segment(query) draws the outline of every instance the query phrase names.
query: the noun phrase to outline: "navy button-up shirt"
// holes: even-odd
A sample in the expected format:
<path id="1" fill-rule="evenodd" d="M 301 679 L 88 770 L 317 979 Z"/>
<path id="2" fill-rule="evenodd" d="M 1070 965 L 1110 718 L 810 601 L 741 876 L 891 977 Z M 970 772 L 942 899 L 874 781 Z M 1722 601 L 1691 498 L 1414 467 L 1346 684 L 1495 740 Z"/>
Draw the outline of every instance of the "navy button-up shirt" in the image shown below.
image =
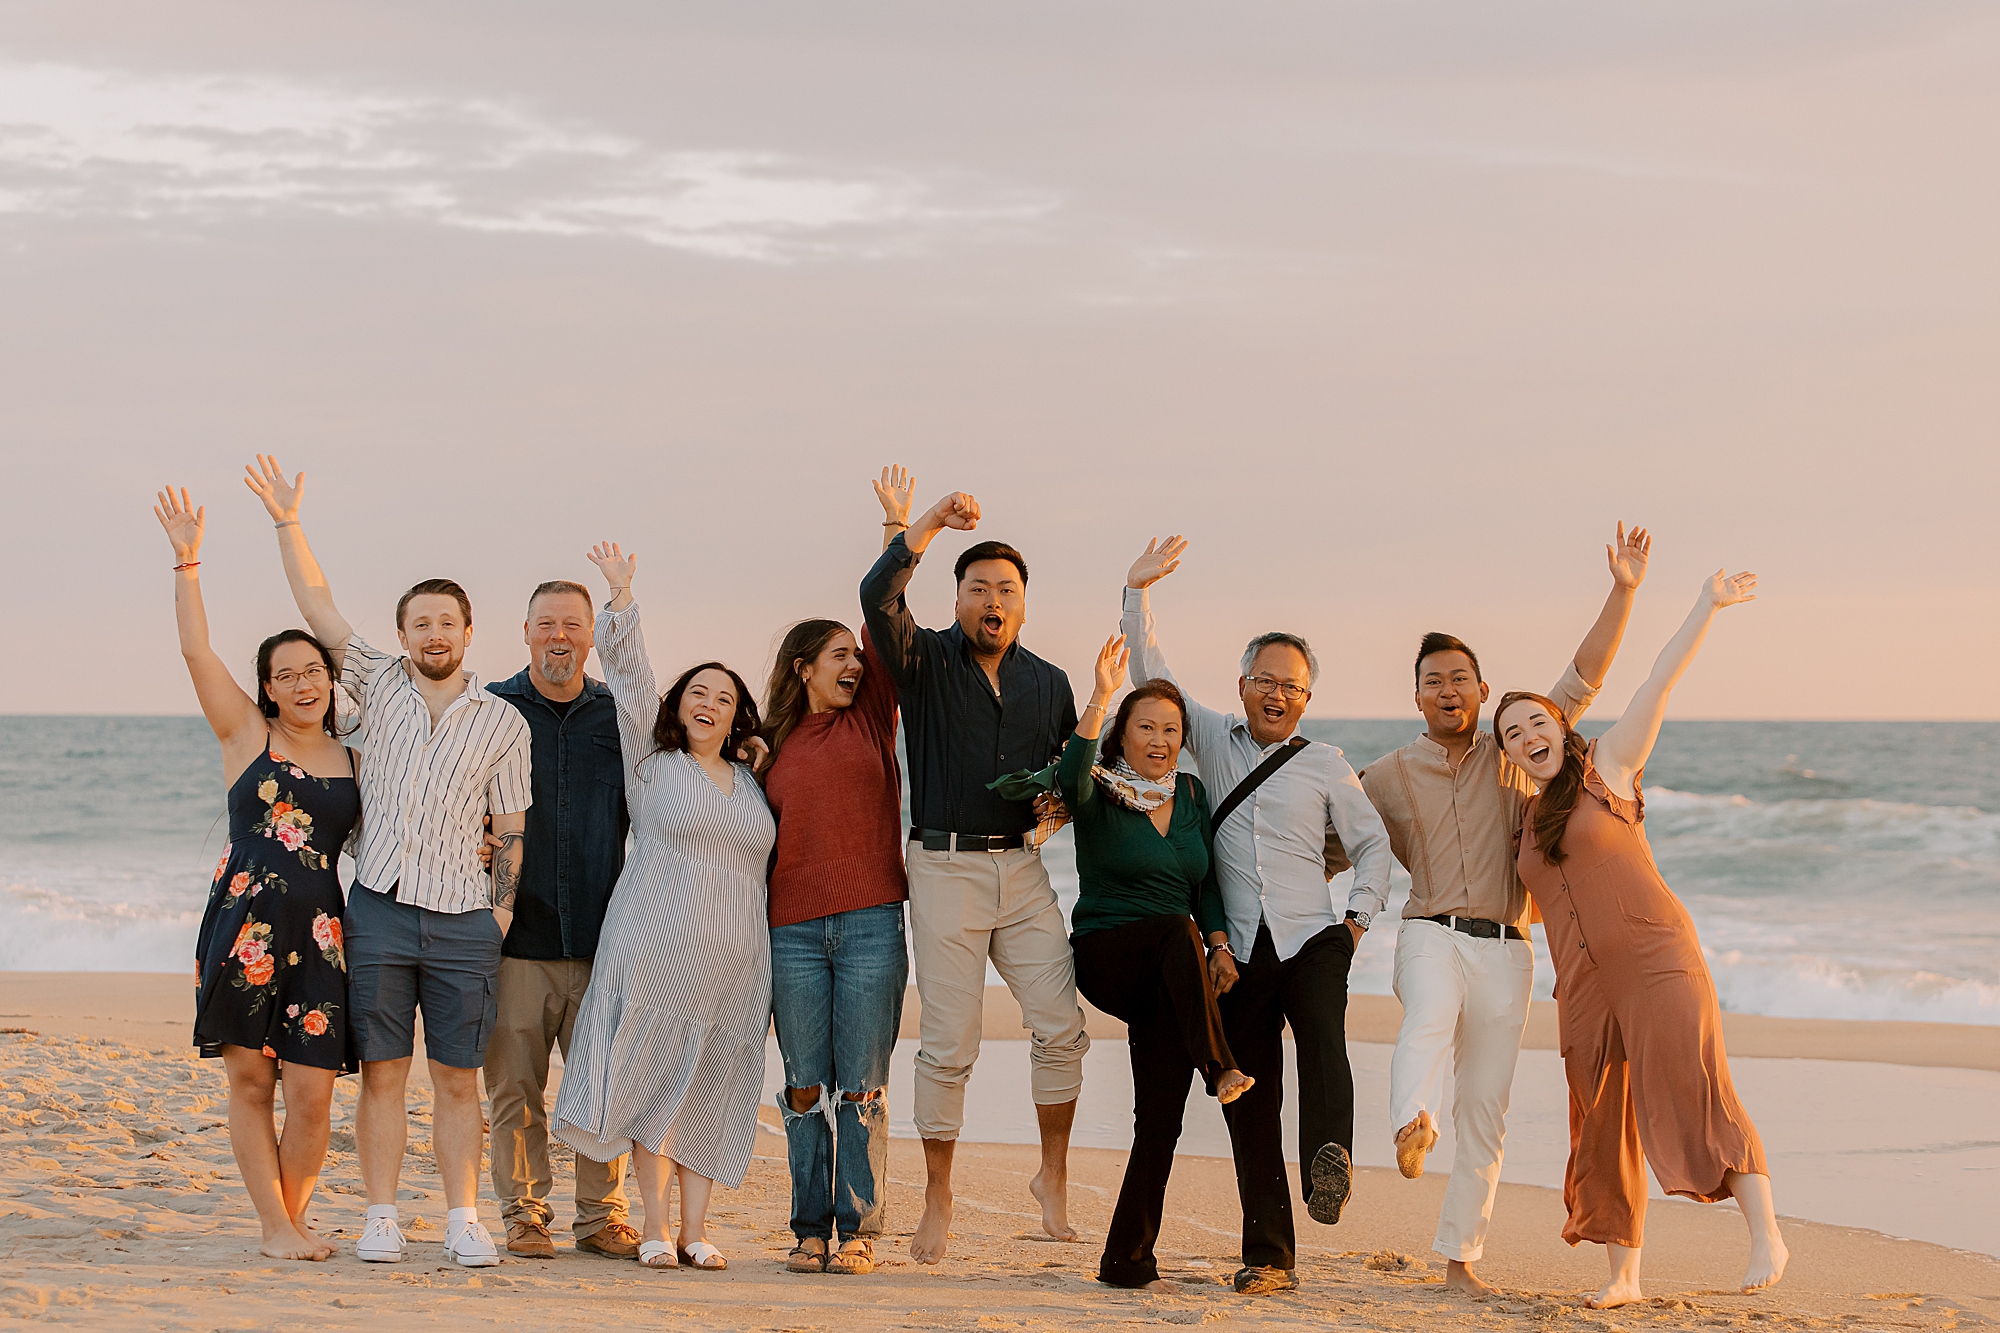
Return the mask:
<path id="1" fill-rule="evenodd" d="M 897 682 L 909 765 L 912 822 L 918 827 L 968 834 L 999 835 L 1025 833 L 1037 822 L 1030 802 L 1004 800 L 985 784 L 1018 769 L 1040 769 L 1053 760 L 1076 728 L 1077 714 L 1066 674 L 1015 642 L 1001 659 L 998 696 L 957 623 L 939 632 L 916 625 L 903 594 L 918 561 L 899 533 L 864 578 L 860 590 L 863 614 L 878 655 Z"/>
<path id="2" fill-rule="evenodd" d="M 514 918 L 502 949 L 506 956 L 530 959 L 593 958 L 609 901 L 624 864 L 629 825 L 616 708 L 609 688 L 587 677 L 584 689 L 563 715 L 536 690 L 526 668 L 515 676 L 486 688 L 492 695 L 515 707 L 527 721 L 531 735 L 533 800 L 526 818 L 523 873 Z"/>

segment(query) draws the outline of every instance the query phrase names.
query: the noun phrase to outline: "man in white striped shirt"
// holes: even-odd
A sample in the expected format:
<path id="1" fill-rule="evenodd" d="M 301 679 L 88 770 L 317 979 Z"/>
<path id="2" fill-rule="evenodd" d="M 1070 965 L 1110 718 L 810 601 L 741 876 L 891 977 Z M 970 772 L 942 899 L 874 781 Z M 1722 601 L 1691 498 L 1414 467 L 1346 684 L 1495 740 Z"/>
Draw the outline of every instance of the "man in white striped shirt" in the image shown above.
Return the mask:
<path id="1" fill-rule="evenodd" d="M 499 1263 L 497 1247 L 475 1212 L 484 1131 L 478 1077 L 496 1020 L 497 976 L 523 864 L 525 813 L 530 803 L 531 732 L 516 708 L 488 694 L 461 664 L 472 633 L 470 600 L 455 582 L 434 579 L 414 586 L 397 605 L 397 634 L 406 655 L 392 656 L 368 645 L 339 613 L 297 519 L 304 475 L 289 483 L 273 458 L 260 455 L 247 480 L 275 520 L 285 571 L 300 611 L 345 677 L 343 686 L 360 710 L 362 828 L 344 921 L 351 1025 L 359 1050 L 363 1082 L 357 1117 L 357 1148 L 369 1207 L 357 1256 L 366 1261 L 398 1261 L 405 1255 L 396 1202 L 407 1135 L 406 1090 L 419 1008 L 435 1098 L 433 1144 L 449 1210 L 445 1252 L 459 1264 L 477 1267 Z M 487 815 L 501 844 L 493 853 L 490 880 L 478 859 Z"/>

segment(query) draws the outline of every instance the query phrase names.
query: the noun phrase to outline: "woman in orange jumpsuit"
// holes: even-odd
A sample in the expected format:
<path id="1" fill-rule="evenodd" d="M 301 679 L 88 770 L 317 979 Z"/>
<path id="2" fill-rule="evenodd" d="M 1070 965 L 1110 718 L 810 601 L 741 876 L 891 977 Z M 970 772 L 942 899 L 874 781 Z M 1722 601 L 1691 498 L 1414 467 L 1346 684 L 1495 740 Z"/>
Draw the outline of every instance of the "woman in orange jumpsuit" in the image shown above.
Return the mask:
<path id="1" fill-rule="evenodd" d="M 1494 715 L 1495 734 L 1506 751 L 1541 787 L 1524 811 L 1517 870 L 1540 911 L 1555 965 L 1561 1044 L 1570 1092 L 1571 1152 L 1565 1175 L 1566 1239 L 1606 1245 L 1611 1279 L 1589 1305 L 1605 1309 L 1641 1299 L 1639 1275 L 1649 1162 L 1666 1192 L 1707 1202 L 1736 1197 L 1750 1229 L 1751 1257 L 1742 1286 L 1746 1293 L 1777 1282 L 1789 1257 L 1776 1223 L 1764 1146 L 1731 1084 L 1716 995 L 1691 918 L 1658 873 L 1644 829 L 1640 775 L 1656 740 L 1669 694 L 1697 651 L 1717 609 L 1754 598 L 1755 576 L 1716 573 L 1617 725 L 1588 745 L 1570 729 L 1561 710 L 1539 695 L 1509 692 Z"/>

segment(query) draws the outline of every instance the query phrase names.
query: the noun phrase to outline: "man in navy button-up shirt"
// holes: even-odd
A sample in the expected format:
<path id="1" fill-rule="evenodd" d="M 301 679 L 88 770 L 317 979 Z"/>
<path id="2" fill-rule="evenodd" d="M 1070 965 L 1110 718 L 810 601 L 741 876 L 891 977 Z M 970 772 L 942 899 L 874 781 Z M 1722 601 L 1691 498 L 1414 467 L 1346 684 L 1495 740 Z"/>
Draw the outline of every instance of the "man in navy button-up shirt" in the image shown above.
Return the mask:
<path id="1" fill-rule="evenodd" d="M 980 1043 L 986 968 L 989 957 L 1015 997 L 1032 1034 L 1032 1086 L 1042 1144 L 1041 1170 L 1030 1183 L 1049 1235 L 1074 1238 L 1066 1217 L 1066 1153 L 1087 1043 L 1063 917 L 1038 850 L 1023 844 L 1037 821 L 1031 802 L 1003 800 L 985 786 L 1006 772 L 1045 767 L 1075 730 L 1077 715 L 1067 676 L 1017 642 L 1025 614 L 1026 566 L 1019 552 L 995 541 L 974 545 L 957 560 L 957 623 L 940 632 L 916 625 L 903 593 L 929 541 L 946 527 L 970 531 L 980 516 L 973 496 L 954 492 L 893 539 L 860 585 L 863 614 L 880 658 L 897 682 L 905 731 L 914 827 L 906 852 L 913 948 L 921 1007 L 921 1045 L 915 1063 L 914 1121 L 924 1141 L 927 1175 L 925 1210 L 910 1244 L 913 1258 L 932 1264 L 945 1255 L 952 1208 L 950 1183 L 954 1144 L 963 1125 L 964 1092 Z"/>
<path id="2" fill-rule="evenodd" d="M 524 859 L 513 924 L 506 937 L 498 982 L 498 1020 L 488 1046 L 485 1073 L 491 1107 L 492 1181 L 508 1226 L 507 1249 L 520 1258 L 552 1256 L 546 1093 L 551 1047 L 560 1040 L 566 1053 L 611 895 L 622 871 L 629 822 L 615 703 L 607 686 L 583 675 L 594 641 L 594 609 L 586 589 L 571 581 L 544 582 L 531 597 L 524 634 L 531 653 L 528 667 L 489 691 L 522 713 L 531 732 L 533 796 L 525 831 Z M 576 1217 L 572 1231 L 578 1250 L 628 1260 L 636 1255 L 639 1236 L 630 1225 L 622 1184 L 626 1159 L 601 1164 L 579 1154 L 576 1161 Z"/>

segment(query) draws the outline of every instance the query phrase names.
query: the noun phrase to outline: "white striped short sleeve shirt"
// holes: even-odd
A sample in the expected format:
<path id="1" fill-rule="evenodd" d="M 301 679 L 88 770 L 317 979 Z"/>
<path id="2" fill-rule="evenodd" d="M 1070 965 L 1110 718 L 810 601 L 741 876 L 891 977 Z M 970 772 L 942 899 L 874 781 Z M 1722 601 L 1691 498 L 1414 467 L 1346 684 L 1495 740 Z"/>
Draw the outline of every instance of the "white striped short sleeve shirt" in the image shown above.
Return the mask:
<path id="1" fill-rule="evenodd" d="M 442 913 L 459 914 L 490 906 L 490 881 L 478 858 L 486 814 L 519 814 L 531 804 L 531 733 L 519 710 L 486 692 L 468 671 L 465 693 L 451 703 L 433 729 L 428 704 L 410 678 L 405 658 L 381 653 L 357 635 L 349 640 L 342 668 L 359 707 L 360 791 L 364 820 L 354 883 L 380 893 L 398 886 L 398 900 Z"/>

